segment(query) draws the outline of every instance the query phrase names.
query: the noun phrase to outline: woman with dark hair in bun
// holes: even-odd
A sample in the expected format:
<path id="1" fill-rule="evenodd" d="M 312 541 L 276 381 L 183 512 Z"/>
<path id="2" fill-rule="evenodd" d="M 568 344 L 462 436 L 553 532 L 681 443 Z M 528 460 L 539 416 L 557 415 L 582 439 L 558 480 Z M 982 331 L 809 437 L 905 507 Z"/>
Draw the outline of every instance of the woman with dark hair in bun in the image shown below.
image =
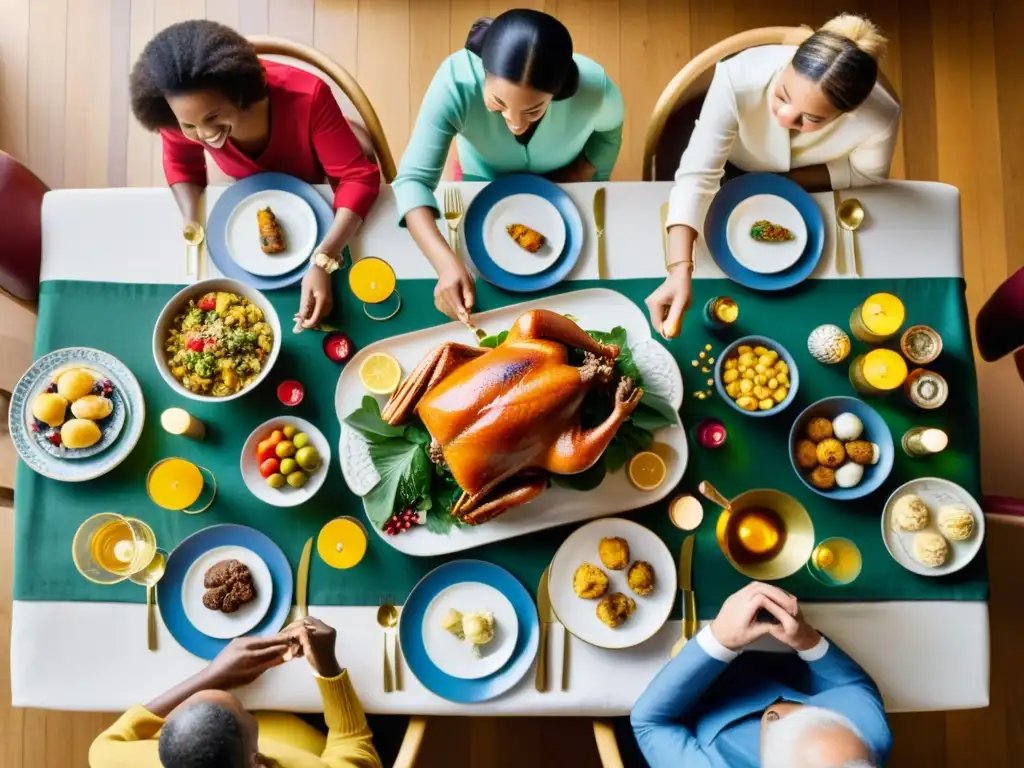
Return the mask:
<path id="1" fill-rule="evenodd" d="M 439 275 L 434 297 L 437 308 L 450 317 L 467 321 L 475 299 L 473 280 L 462 260 L 454 253 L 434 223 L 440 213 L 434 196 L 452 140 L 456 141 L 463 178 L 470 180 L 491 180 L 500 175 L 521 172 L 539 174 L 559 183 L 608 179 L 620 150 L 624 106 L 618 89 L 598 64 L 573 52 L 571 36 L 563 24 L 551 16 L 534 10 L 510 10 L 493 19 L 479 19 L 472 27 L 464 49 L 453 54 L 440 66 L 425 96 L 394 185 L 401 225 L 406 226 Z"/>

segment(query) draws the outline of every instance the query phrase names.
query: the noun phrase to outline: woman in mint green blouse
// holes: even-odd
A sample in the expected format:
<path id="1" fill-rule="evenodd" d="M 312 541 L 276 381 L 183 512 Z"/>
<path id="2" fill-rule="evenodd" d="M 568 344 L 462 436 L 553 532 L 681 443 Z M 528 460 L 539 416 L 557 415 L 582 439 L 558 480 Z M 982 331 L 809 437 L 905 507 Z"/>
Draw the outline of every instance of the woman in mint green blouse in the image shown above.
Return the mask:
<path id="1" fill-rule="evenodd" d="M 437 308 L 452 318 L 467 321 L 475 299 L 473 280 L 462 260 L 451 249 L 435 224 L 439 214 L 433 191 L 438 185 L 452 139 L 456 139 L 459 160 L 465 180 L 491 180 L 503 174 L 522 172 L 538 174 L 560 183 L 608 179 L 620 150 L 624 106 L 618 89 L 596 62 L 572 53 L 572 41 L 567 29 L 555 17 L 533 10 L 511 10 L 493 19 L 480 19 L 474 24 L 464 49 L 453 54 L 440 66 L 424 98 L 417 121 L 393 185 L 400 218 L 439 275 L 434 297 Z"/>

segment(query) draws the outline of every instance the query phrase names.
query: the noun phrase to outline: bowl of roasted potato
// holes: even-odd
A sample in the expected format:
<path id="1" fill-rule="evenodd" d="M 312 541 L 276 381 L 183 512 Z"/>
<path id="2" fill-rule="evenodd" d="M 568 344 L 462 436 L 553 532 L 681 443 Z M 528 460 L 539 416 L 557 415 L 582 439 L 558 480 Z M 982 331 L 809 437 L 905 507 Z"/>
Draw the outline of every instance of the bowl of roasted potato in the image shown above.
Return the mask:
<path id="1" fill-rule="evenodd" d="M 715 363 L 714 376 L 717 391 L 728 404 L 736 410 L 748 416 L 761 417 L 773 415 L 782 411 L 794 400 L 799 382 L 797 367 L 792 357 L 781 344 L 765 336 L 746 336 L 732 343 L 722 351 Z"/>
<path id="2" fill-rule="evenodd" d="M 169 386 L 184 397 L 201 401 L 228 401 L 240 397 L 265 379 L 279 356 L 282 336 L 279 318 L 274 308 L 264 295 L 238 281 L 227 279 L 210 279 L 195 283 L 179 292 L 165 305 L 157 320 L 153 337 L 153 353 L 157 369 Z"/>

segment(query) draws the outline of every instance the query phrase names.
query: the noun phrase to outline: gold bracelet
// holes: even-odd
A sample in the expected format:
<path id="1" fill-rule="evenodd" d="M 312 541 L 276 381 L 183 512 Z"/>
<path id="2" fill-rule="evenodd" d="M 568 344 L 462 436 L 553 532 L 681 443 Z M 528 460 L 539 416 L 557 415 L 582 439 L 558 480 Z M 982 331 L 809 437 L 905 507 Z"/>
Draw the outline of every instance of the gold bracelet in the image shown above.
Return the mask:
<path id="1" fill-rule="evenodd" d="M 695 262 L 692 258 L 688 260 L 685 259 L 676 261 L 666 265 L 666 271 L 671 272 L 673 268 L 679 265 L 684 264 L 688 265 L 691 276 L 695 269 Z"/>

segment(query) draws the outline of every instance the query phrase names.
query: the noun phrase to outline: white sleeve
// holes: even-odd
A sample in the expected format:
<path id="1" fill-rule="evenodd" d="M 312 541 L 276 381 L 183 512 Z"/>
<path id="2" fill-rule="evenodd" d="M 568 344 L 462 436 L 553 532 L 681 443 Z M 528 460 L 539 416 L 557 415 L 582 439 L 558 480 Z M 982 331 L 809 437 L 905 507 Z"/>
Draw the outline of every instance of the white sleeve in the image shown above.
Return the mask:
<path id="1" fill-rule="evenodd" d="M 703 215 L 711 199 L 719 189 L 725 166 L 738 132 L 738 111 L 731 81 L 726 66 L 718 65 L 688 145 L 682 155 L 670 196 L 667 226 L 684 224 L 700 232 Z"/>
<path id="2" fill-rule="evenodd" d="M 824 657 L 830 646 L 829 641 L 823 636 L 821 636 L 818 643 L 813 647 L 804 651 L 798 651 L 798 656 L 806 662 L 810 662 L 817 661 Z"/>
<path id="3" fill-rule="evenodd" d="M 882 183 L 888 179 L 896 143 L 899 124 L 899 112 L 896 117 L 887 127 L 853 150 L 850 154 L 826 163 L 830 178 L 832 188 L 838 190 Z"/>
<path id="4" fill-rule="evenodd" d="M 712 658 L 725 663 L 733 661 L 740 653 L 724 646 L 714 635 L 709 624 L 697 633 L 696 640 L 703 650 Z"/>

